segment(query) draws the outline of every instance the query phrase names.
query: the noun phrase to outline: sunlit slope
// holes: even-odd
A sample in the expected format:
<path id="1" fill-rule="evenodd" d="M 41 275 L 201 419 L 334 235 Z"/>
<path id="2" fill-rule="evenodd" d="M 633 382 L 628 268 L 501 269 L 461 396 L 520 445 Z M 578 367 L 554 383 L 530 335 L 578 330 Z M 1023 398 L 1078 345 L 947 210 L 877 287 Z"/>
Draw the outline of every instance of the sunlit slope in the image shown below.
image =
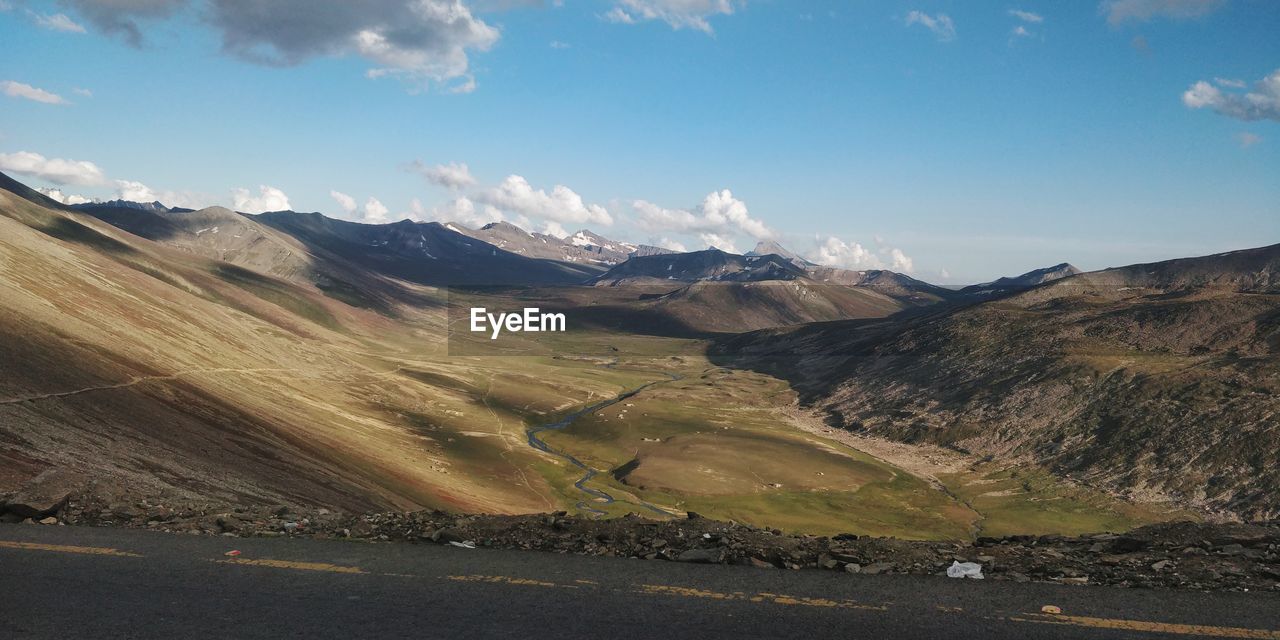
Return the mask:
<path id="1" fill-rule="evenodd" d="M 520 423 L 510 406 L 528 406 L 528 399 L 504 397 L 501 382 L 490 398 L 448 389 L 449 374 L 434 380 L 414 376 L 413 362 L 441 351 L 438 322 L 425 312 L 402 308 L 403 315 L 418 314 L 412 324 L 400 323 L 263 274 L 191 256 L 120 231 L 87 216 L 44 208 L 0 191 L 0 436 L 0 456 L 22 460 L 31 473 L 58 466 L 136 491 L 188 493 L 214 499 L 319 503 L 351 508 L 428 506 L 494 512 L 547 510 L 549 494 L 538 477 L 521 473 L 530 453 L 516 446 L 521 434 L 499 435 L 497 417 Z M 590 394 L 615 392 L 620 386 L 594 376 L 564 393 L 544 384 L 547 365 L 527 363 L 505 374 L 524 379 L 525 389 L 548 404 L 568 406 Z"/>

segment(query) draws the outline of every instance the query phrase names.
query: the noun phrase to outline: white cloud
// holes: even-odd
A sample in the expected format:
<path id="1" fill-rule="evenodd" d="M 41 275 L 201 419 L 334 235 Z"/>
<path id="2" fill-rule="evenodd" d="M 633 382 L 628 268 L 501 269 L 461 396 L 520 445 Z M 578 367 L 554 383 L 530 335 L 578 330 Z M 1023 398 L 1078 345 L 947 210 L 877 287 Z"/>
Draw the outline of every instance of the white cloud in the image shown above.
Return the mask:
<path id="1" fill-rule="evenodd" d="M 117 180 L 117 198 L 123 200 L 137 202 L 147 203 L 161 200 L 160 196 L 148 186 L 138 181 Z"/>
<path id="2" fill-rule="evenodd" d="M 84 204 L 93 201 L 90 199 L 80 195 L 68 194 L 64 194 L 61 190 L 52 188 L 38 188 L 37 191 L 50 198 L 63 204 L 68 205 Z"/>
<path id="3" fill-rule="evenodd" d="M 69 33 L 85 33 L 86 31 L 83 26 L 75 22 L 65 14 L 61 13 L 50 15 L 41 14 L 30 12 L 32 18 L 38 26 L 47 29 Z"/>
<path id="4" fill-rule="evenodd" d="M 1010 40 L 1009 44 L 1012 46 L 1015 40 L 1021 38 L 1030 38 L 1036 35 L 1028 26 L 1035 26 L 1043 24 L 1045 19 L 1042 15 L 1027 11 L 1016 9 L 1010 9 L 1007 13 L 1022 22 L 1016 25 L 1010 30 Z"/>
<path id="5" fill-rule="evenodd" d="M 237 188 L 232 190 L 233 204 L 234 209 L 246 213 L 260 213 L 274 211 L 290 210 L 291 208 L 287 195 L 280 189 L 265 185 L 260 185 L 258 195 L 254 196 L 247 188 Z"/>
<path id="6" fill-rule="evenodd" d="M 339 206 L 345 213 L 350 214 L 356 210 L 357 204 L 354 198 L 344 193 L 332 189 L 329 194 L 338 204 Z"/>
<path id="7" fill-rule="evenodd" d="M 946 42 L 954 40 L 956 36 L 956 29 L 953 21 L 948 15 L 940 13 L 935 15 L 930 15 L 914 9 L 907 16 L 905 23 L 908 26 L 919 24 L 931 31 L 939 41 Z"/>
<path id="8" fill-rule="evenodd" d="M 375 64 L 367 73 L 370 78 L 397 76 L 421 87 L 432 83 L 448 87 L 450 82 L 461 79 L 463 88 L 475 86 L 470 76 L 468 51 L 487 51 L 501 38 L 498 30 L 475 17 L 461 0 L 366 0 L 358 3 L 345 0 L 275 0 L 261 4 L 223 0 L 213 2 L 211 22 L 222 31 L 223 49 L 248 61 L 276 65 L 295 65 L 313 57 L 354 53 Z"/>
<path id="9" fill-rule="evenodd" d="M 913 260 L 900 249 L 883 246 L 873 251 L 854 241 L 846 241 L 834 236 L 818 237 L 815 249 L 806 256 L 811 261 L 817 264 L 854 270 L 875 270 L 884 269 L 911 274 L 914 270 Z"/>
<path id="10" fill-rule="evenodd" d="M 90 186 L 106 184 L 106 180 L 101 169 L 92 162 L 55 158 L 47 158 L 37 153 L 22 151 L 10 154 L 0 153 L 0 170 L 35 177 L 57 184 Z"/>
<path id="11" fill-rule="evenodd" d="M 78 95 L 86 97 L 92 97 L 93 95 L 92 91 L 86 88 L 75 87 L 71 90 Z"/>
<path id="12" fill-rule="evenodd" d="M 1220 86 L 1228 88 L 1239 89 L 1243 89 L 1248 85 L 1244 80 L 1215 77 L 1213 81 Z"/>
<path id="13" fill-rule="evenodd" d="M 683 253 L 688 251 L 685 244 L 665 237 L 663 237 L 656 242 L 656 246 L 670 250 Z"/>
<path id="14" fill-rule="evenodd" d="M 563 41 L 553 40 L 549 46 L 553 49 L 560 49 L 558 50 L 568 49 L 572 47 L 572 45 Z"/>
<path id="15" fill-rule="evenodd" d="M 1035 24 L 1043 23 L 1045 19 L 1041 15 L 1031 12 L 1015 9 L 1010 9 L 1008 13 L 1022 21 Z"/>
<path id="16" fill-rule="evenodd" d="M 1256 134 L 1249 132 L 1238 132 L 1235 137 L 1237 141 L 1242 148 L 1247 148 L 1261 142 L 1262 141 L 1262 137 Z"/>
<path id="17" fill-rule="evenodd" d="M 429 166 L 419 161 L 415 161 L 411 167 L 413 171 L 420 173 L 425 179 L 434 184 L 456 190 L 466 188 L 476 184 L 476 180 L 471 174 L 466 163 L 452 163 Z"/>
<path id="18" fill-rule="evenodd" d="M 569 234 L 560 223 L 553 221 L 546 221 L 544 224 L 543 233 L 560 239 L 566 238 Z"/>
<path id="19" fill-rule="evenodd" d="M 624 24 L 634 24 L 638 22 L 656 20 L 665 22 L 674 29 L 690 28 L 710 34 L 714 32 L 708 19 L 718 15 L 732 15 L 740 2 L 733 0 L 617 0 L 613 7 L 602 16 L 607 21 Z"/>
<path id="20" fill-rule="evenodd" d="M 468 94 L 473 92 L 478 88 L 478 84 L 473 75 L 468 74 L 464 76 L 462 81 L 454 84 L 447 89 L 448 93 L 455 94 Z M 377 77 L 372 74 L 371 77 Z"/>
<path id="21" fill-rule="evenodd" d="M 142 21 L 168 18 L 189 4 L 198 4 L 205 21 L 219 31 L 224 52 L 250 62 L 274 66 L 294 66 L 318 57 L 356 55 L 373 64 L 366 74 L 370 78 L 400 77 L 416 89 L 433 85 L 466 91 L 476 86 L 469 72 L 469 53 L 488 50 L 502 37 L 498 29 L 475 17 L 461 0 L 273 0 L 269 2 L 251 2 L 243 0 L 63 0 L 77 9 L 79 15 L 104 32 L 122 35 L 133 47 L 142 45 Z"/>
<path id="22" fill-rule="evenodd" d="M 369 197 L 363 208 L 363 217 L 362 222 L 370 224 L 384 224 L 387 220 L 388 208 L 375 197 Z"/>
<path id="23" fill-rule="evenodd" d="M 617 5 L 601 16 L 607 21 L 622 24 L 635 24 L 637 20 Z"/>
<path id="24" fill-rule="evenodd" d="M 875 253 L 866 249 L 860 244 L 856 242 L 846 242 L 834 236 L 829 236 L 824 239 L 820 239 L 815 250 L 806 257 L 811 261 L 820 265 L 858 270 L 879 268 L 881 264 Z"/>
<path id="25" fill-rule="evenodd" d="M 1207 81 L 1200 81 L 1191 86 L 1182 96 L 1183 104 L 1192 109 L 1210 108 L 1222 115 L 1236 119 L 1247 121 L 1269 120 L 1280 121 L 1280 69 L 1276 69 L 1268 76 L 1255 84 L 1252 90 L 1244 93 L 1227 92 Z M 1227 88 L 1231 88 L 1235 85 L 1227 84 Z"/>
<path id="26" fill-rule="evenodd" d="M 913 260 L 898 248 L 890 248 L 888 251 L 891 261 L 889 266 L 890 270 L 911 274 L 914 270 Z"/>
<path id="27" fill-rule="evenodd" d="M 38 102 L 49 104 L 69 104 L 66 100 L 59 95 L 19 82 L 9 80 L 0 82 L 0 87 L 7 96 L 22 98 Z"/>
<path id="28" fill-rule="evenodd" d="M 706 232 L 699 234 L 699 240 L 705 245 L 707 249 L 718 249 L 725 252 L 737 254 L 739 252 L 733 240 L 718 234 Z"/>
<path id="29" fill-rule="evenodd" d="M 1158 17 L 1185 19 L 1200 17 L 1215 10 L 1224 4 L 1225 0 L 1104 0 L 1101 5 L 1101 11 L 1106 14 L 1108 23 L 1114 26 L 1130 21 L 1146 21 Z"/>
<path id="30" fill-rule="evenodd" d="M 148 203 L 157 201 L 169 206 L 185 207 L 195 209 L 203 208 L 213 200 L 211 197 L 184 191 L 158 191 L 138 181 L 122 180 L 116 180 L 116 198 L 128 201 Z"/>
<path id="31" fill-rule="evenodd" d="M 777 234 L 760 220 L 751 216 L 745 203 L 734 196 L 729 189 L 711 192 L 694 211 L 664 208 L 647 201 L 639 200 L 632 204 L 642 228 L 655 232 L 698 233 L 704 242 L 728 250 L 724 245 L 733 246 L 732 237 L 744 235 L 756 240 L 769 239 Z M 712 237 L 721 244 L 709 241 L 707 237 Z"/>
<path id="32" fill-rule="evenodd" d="M 523 176 L 510 175 L 496 187 L 485 191 L 477 196 L 482 202 L 504 210 L 543 220 L 575 224 L 586 223 L 608 225 L 613 223 L 613 217 L 603 206 L 585 203 L 581 196 L 568 187 L 561 185 L 554 186 L 551 192 L 533 188 Z"/>
<path id="33" fill-rule="evenodd" d="M 477 207 L 474 201 L 467 197 L 461 196 L 441 206 L 436 207 L 429 211 L 425 210 L 420 201 L 414 199 L 411 204 L 411 210 L 415 218 L 421 220 L 432 220 L 440 222 L 454 222 L 469 227 L 477 228 L 492 222 L 499 222 L 505 220 L 502 212 L 491 206 L 483 206 Z M 526 220 L 521 224 L 522 228 L 530 228 Z"/>

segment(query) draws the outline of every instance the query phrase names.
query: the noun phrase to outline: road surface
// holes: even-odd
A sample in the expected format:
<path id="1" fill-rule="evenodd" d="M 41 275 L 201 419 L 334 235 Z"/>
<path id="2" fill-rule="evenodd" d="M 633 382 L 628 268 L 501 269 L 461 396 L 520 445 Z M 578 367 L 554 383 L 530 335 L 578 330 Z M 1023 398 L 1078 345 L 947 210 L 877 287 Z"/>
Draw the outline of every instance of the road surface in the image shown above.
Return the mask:
<path id="1" fill-rule="evenodd" d="M 789 571 L 422 545 L 302 539 L 205 537 L 132 530 L 0 524 L 0 638 L 377 638 L 625 638 L 629 640 L 697 638 L 891 638 L 900 640 L 955 638 L 1257 638 L 1280 640 L 1280 597 L 1275 594 L 1181 592 L 980 581 L 914 576 L 864 576 L 822 571 Z M 1041 614 L 1044 605 L 1061 607 L 1061 615 Z"/>

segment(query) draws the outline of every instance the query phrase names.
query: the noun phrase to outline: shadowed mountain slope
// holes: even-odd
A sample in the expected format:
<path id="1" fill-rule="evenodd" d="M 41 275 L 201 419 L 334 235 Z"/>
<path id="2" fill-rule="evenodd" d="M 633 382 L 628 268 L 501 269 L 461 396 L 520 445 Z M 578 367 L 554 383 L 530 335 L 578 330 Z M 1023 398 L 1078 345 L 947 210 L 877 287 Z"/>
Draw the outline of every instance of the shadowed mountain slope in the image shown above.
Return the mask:
<path id="1" fill-rule="evenodd" d="M 1069 263 L 1062 263 L 1057 265 L 1033 270 L 1018 276 L 1008 277 L 1002 277 L 992 282 L 968 286 L 959 290 L 960 294 L 992 296 L 1027 289 L 1045 283 L 1079 274 L 1082 272 Z"/>
<path id="2" fill-rule="evenodd" d="M 804 270 L 781 256 L 745 256 L 729 253 L 716 249 L 693 252 L 636 256 L 591 280 L 591 284 L 612 286 L 650 284 L 669 282 L 689 283 L 698 281 L 739 282 L 778 280 L 793 280 L 807 277 Z"/>
<path id="3" fill-rule="evenodd" d="M 762 332 L 728 340 L 719 347 L 723 360 L 789 377 L 837 426 L 908 442 L 928 442 L 1011 460 L 1024 459 L 1044 466 L 1061 475 L 1137 499 L 1161 499 L 1210 511 L 1251 518 L 1275 517 L 1280 511 L 1280 400 L 1280 284 L 1276 277 L 1279 246 L 1098 271 L 1061 279 L 996 301 L 960 308 L 946 308 L 902 320 L 840 322 Z"/>
<path id="4" fill-rule="evenodd" d="M 506 285 L 579 283 L 597 273 L 598 269 L 574 264 L 522 256 L 468 236 L 435 222 L 423 223 L 406 220 L 390 224 L 372 225 L 335 220 L 316 213 L 274 212 L 258 215 L 256 219 L 297 239 L 312 249 L 322 249 L 378 274 L 425 285 Z"/>

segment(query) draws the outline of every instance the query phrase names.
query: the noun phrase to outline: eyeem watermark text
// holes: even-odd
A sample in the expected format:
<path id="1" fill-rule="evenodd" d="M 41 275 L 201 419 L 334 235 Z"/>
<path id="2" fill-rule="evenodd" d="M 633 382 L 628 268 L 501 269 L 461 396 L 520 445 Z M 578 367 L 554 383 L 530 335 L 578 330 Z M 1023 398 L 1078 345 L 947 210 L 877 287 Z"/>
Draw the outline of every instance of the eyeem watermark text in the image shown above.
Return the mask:
<path id="1" fill-rule="evenodd" d="M 471 307 L 470 312 L 470 331 L 478 333 L 490 332 L 490 340 L 496 340 L 503 330 L 510 332 L 564 332 L 566 327 L 566 316 L 562 313 L 544 313 L 537 307 L 525 308 L 519 313 L 490 313 L 484 307 Z"/>

